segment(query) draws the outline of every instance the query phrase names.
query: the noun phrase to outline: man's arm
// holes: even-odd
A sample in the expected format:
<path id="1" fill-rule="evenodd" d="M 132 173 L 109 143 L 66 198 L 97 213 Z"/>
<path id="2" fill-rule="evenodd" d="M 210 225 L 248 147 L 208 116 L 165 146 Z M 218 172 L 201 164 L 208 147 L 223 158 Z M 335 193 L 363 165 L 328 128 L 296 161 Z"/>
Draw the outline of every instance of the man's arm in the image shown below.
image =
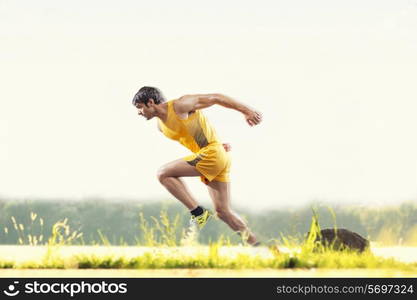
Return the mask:
<path id="1" fill-rule="evenodd" d="M 211 106 L 217 104 L 227 108 L 233 109 L 242 113 L 245 117 L 247 123 L 251 126 L 259 124 L 262 120 L 262 114 L 259 112 L 243 103 L 224 95 L 220 94 L 200 94 L 196 95 L 186 95 L 179 98 L 176 104 L 175 108 L 178 113 L 188 113 L 199 109 L 203 109 Z"/>

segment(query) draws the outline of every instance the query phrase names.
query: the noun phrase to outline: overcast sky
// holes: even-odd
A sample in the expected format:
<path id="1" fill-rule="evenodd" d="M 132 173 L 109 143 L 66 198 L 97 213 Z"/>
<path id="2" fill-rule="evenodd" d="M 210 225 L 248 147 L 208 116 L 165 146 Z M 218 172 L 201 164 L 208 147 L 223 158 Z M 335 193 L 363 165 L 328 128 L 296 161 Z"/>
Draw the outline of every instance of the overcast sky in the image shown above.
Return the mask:
<path id="1" fill-rule="evenodd" d="M 181 145 L 165 138 L 156 128 L 156 120 L 146 121 L 138 116 L 130 101 L 141 85 L 159 86 L 169 100 L 190 93 L 223 93 L 263 111 L 265 121 L 257 127 L 249 127 L 240 113 L 218 106 L 205 110 L 222 140 L 232 144 L 232 198 L 236 205 L 253 209 L 305 204 L 313 200 L 329 201 L 335 204 L 394 204 L 409 200 L 417 201 L 417 0 L 297 1 L 112 1 L 0 0 L 0 196 L 4 198 L 36 197 L 78 199 L 92 197 L 145 199 L 173 199 L 156 179 L 156 170 L 163 164 L 189 154 Z M 206 188 L 199 180 L 190 178 L 187 182 L 198 199 L 209 201 Z"/>

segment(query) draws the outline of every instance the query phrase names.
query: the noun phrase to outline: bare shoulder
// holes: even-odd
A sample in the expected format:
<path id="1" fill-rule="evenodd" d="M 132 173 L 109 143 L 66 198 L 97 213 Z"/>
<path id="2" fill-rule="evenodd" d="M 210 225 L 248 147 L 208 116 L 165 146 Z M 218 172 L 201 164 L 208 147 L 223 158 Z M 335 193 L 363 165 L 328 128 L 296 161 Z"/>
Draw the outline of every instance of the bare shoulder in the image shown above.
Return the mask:
<path id="1" fill-rule="evenodd" d="M 188 95 L 184 95 L 173 101 L 173 104 L 176 112 L 181 114 L 184 113 L 188 113 L 193 110 L 194 105 L 198 100 L 198 96 L 200 95 L 192 94 L 186 94 Z"/>

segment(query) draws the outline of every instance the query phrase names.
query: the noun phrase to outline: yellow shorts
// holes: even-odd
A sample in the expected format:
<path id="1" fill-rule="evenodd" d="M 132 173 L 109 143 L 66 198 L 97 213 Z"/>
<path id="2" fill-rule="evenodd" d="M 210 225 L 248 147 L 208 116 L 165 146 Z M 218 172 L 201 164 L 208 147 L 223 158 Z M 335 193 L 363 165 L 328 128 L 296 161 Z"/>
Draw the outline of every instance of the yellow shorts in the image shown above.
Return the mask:
<path id="1" fill-rule="evenodd" d="M 229 174 L 230 172 L 231 160 L 229 154 L 225 150 L 222 144 L 217 143 L 215 144 L 210 144 L 202 149 L 198 152 L 183 158 L 186 161 L 191 165 L 196 167 L 196 168 L 202 175 L 200 180 L 206 184 L 212 181 L 230 182 Z"/>

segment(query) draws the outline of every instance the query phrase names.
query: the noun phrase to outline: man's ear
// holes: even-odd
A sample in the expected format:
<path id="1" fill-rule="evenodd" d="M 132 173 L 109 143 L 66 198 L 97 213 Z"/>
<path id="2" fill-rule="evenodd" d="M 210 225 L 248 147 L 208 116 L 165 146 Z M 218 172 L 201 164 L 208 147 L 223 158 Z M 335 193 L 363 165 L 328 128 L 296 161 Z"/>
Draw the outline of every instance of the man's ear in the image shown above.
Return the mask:
<path id="1" fill-rule="evenodd" d="M 147 107 L 151 107 L 155 105 L 155 102 L 153 98 L 149 98 L 148 103 L 146 105 Z"/>

